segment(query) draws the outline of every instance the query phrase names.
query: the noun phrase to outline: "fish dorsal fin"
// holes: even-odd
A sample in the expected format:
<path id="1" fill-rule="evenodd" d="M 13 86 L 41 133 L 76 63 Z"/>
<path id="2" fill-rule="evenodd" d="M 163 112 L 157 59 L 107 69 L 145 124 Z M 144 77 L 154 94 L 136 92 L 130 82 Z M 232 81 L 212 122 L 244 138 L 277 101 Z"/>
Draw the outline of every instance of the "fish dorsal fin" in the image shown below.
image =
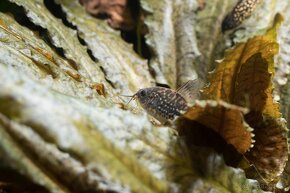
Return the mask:
<path id="1" fill-rule="evenodd" d="M 190 80 L 186 83 L 177 89 L 176 92 L 178 93 L 189 103 L 193 102 L 195 100 L 199 99 L 200 95 L 200 90 L 202 83 L 197 79 L 193 80 Z"/>

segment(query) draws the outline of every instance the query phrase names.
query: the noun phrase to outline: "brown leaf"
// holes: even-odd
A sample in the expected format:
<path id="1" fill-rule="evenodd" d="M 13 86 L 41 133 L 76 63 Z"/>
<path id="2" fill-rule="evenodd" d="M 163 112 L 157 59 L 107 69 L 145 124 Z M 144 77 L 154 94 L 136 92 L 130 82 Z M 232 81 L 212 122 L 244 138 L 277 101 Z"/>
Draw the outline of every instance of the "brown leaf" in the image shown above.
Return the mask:
<path id="1" fill-rule="evenodd" d="M 240 106 L 246 106 L 253 111 L 257 112 L 261 112 L 266 104 L 267 96 L 265 92 L 268 87 L 270 83 L 271 75 L 268 71 L 268 64 L 266 60 L 262 58 L 261 53 L 257 53 L 250 57 L 240 68 L 240 73 L 237 74 L 236 79 L 236 85 L 234 89 L 233 95 L 233 99 L 234 103 Z"/>
<path id="2" fill-rule="evenodd" d="M 37 47 L 33 48 L 38 52 L 44 56 L 49 60 L 54 63 L 56 63 L 56 62 L 52 53 L 50 53 L 47 51 L 41 48 Z"/>
<path id="3" fill-rule="evenodd" d="M 132 13 L 132 11 L 129 6 L 128 0 L 79 0 L 82 5 L 84 5 L 85 8 L 87 12 L 96 17 L 103 19 L 107 19 L 108 24 L 113 28 L 117 29 L 121 29 L 127 31 L 134 29 L 137 25 L 136 19 L 134 13 Z"/>
<path id="4" fill-rule="evenodd" d="M 90 87 L 96 90 L 99 95 L 105 96 L 105 89 L 104 84 L 100 83 L 95 83 L 97 84 L 94 84 Z"/>
<path id="5" fill-rule="evenodd" d="M 273 101 L 272 94 L 271 74 L 274 72 L 274 56 L 278 51 L 278 44 L 276 41 L 276 29 L 283 20 L 281 15 L 277 15 L 273 27 L 264 35 L 254 37 L 250 39 L 245 43 L 238 44 L 233 50 L 229 50 L 225 55 L 225 59 L 221 62 L 217 64 L 215 71 L 210 74 L 209 79 L 210 84 L 204 89 L 203 98 L 206 99 L 223 100 L 232 104 L 250 106 L 245 103 L 245 99 L 251 102 L 250 107 L 255 108 L 250 110 L 259 111 L 273 117 L 280 117 L 279 106 Z"/>
<path id="6" fill-rule="evenodd" d="M 206 5 L 205 0 L 197 0 L 199 10 L 203 10 L 204 9 Z"/>
<path id="7" fill-rule="evenodd" d="M 238 44 L 234 49 L 227 52 L 223 61 L 217 65 L 216 69 L 209 77 L 210 84 L 204 89 L 203 98 L 208 99 L 222 100 L 237 105 L 249 108 L 250 112 L 246 115 L 245 120 L 254 129 L 255 141 L 254 148 L 244 155 L 251 166 L 253 167 L 245 171 L 248 176 L 258 180 L 265 190 L 271 190 L 276 184 L 285 166 L 288 159 L 287 136 L 287 130 L 284 123 L 281 120 L 281 115 L 278 104 L 273 100 L 272 93 L 273 88 L 272 83 L 272 77 L 274 73 L 274 57 L 278 52 L 278 44 L 276 41 L 276 32 L 277 28 L 283 20 L 282 16 L 278 14 L 275 19 L 273 27 L 269 29 L 265 35 L 257 36 L 250 39 L 245 43 Z M 242 168 L 246 168 L 243 165 L 245 160 L 240 163 Z"/>
<path id="8" fill-rule="evenodd" d="M 286 126 L 285 121 L 281 119 L 277 119 L 269 117 L 264 117 L 262 122 L 256 115 L 250 114 L 247 116 L 247 120 L 254 129 L 255 137 L 256 142 L 254 147 L 250 151 L 245 154 L 247 160 L 243 160 L 242 163 L 246 161 L 251 163 L 252 167 L 246 168 L 246 173 L 248 177 L 257 179 L 261 184 L 268 185 L 275 184 L 278 180 L 283 171 L 285 166 L 288 159 L 287 130 Z"/>
<path id="9" fill-rule="evenodd" d="M 252 144 L 252 130 L 249 126 L 244 120 L 243 116 L 247 111 L 246 109 L 233 105 L 227 103 L 222 101 L 197 101 L 195 105 L 188 110 L 184 115 L 185 118 L 191 120 L 195 121 L 213 130 L 219 134 L 227 143 L 232 145 L 236 148 L 238 152 L 242 154 L 249 150 Z M 193 125 L 185 125 L 178 130 L 182 130 L 186 127 L 193 127 Z"/>

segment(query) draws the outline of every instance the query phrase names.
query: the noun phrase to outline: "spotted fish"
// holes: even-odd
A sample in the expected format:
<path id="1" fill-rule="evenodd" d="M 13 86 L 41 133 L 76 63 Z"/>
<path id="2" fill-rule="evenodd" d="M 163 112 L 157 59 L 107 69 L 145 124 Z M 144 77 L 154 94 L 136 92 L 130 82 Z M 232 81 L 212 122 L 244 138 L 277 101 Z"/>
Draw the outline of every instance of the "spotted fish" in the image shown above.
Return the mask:
<path id="1" fill-rule="evenodd" d="M 133 95 L 139 102 L 143 108 L 145 110 L 152 116 L 162 123 L 164 123 L 169 120 L 173 120 L 176 116 L 180 116 L 182 111 L 186 111 L 189 107 L 188 105 L 195 99 L 197 99 L 199 94 L 198 90 L 199 86 L 199 82 L 196 80 L 190 80 L 184 85 L 175 91 L 175 90 L 170 89 L 162 87 L 153 87 L 140 89 L 137 93 Z"/>
<path id="2" fill-rule="evenodd" d="M 225 18 L 222 23 L 222 30 L 224 33 L 227 29 L 228 30 L 235 28 L 240 25 L 243 21 L 249 17 L 255 9 L 258 3 L 260 3 L 260 0 L 239 0 L 235 7 L 233 9 Z"/>

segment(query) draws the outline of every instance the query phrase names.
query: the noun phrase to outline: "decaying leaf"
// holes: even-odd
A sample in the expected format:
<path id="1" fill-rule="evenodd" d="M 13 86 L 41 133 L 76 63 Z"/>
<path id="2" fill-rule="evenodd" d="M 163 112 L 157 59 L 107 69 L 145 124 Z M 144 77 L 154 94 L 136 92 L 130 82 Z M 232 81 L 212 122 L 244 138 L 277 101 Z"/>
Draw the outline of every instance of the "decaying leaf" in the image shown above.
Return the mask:
<path id="1" fill-rule="evenodd" d="M 240 67 L 240 71 L 236 77 L 235 89 L 232 96 L 233 100 L 237 105 L 247 107 L 253 111 L 258 112 L 262 112 L 266 104 L 267 95 L 264 91 L 268 88 L 271 81 L 271 75 L 268 71 L 268 64 L 266 60 L 262 58 L 261 53 L 257 53 L 251 57 Z"/>
<path id="2" fill-rule="evenodd" d="M 95 85 L 94 83 L 91 87 L 96 90 L 99 95 L 105 96 L 105 88 L 103 84 L 97 83 Z"/>
<path id="3" fill-rule="evenodd" d="M 274 69 L 274 56 L 278 51 L 278 44 L 276 41 L 276 30 L 282 20 L 281 15 L 277 15 L 274 25 L 265 35 L 257 36 L 250 39 L 245 43 L 240 43 L 236 47 L 225 54 L 225 58 L 222 62 L 218 63 L 216 69 L 209 75 L 209 85 L 203 89 L 203 99 L 223 100 L 230 103 L 240 105 L 241 101 L 240 100 L 242 96 L 249 102 L 253 103 L 253 105 L 242 104 L 247 106 L 256 107 L 255 100 L 256 94 L 260 97 L 266 94 L 267 97 L 264 97 L 264 106 L 259 105 L 260 109 L 254 109 L 273 117 L 279 117 L 280 115 L 278 104 L 273 101 L 272 92 L 272 85 L 270 82 L 269 74 L 272 74 Z M 256 86 L 261 86 L 260 88 L 250 89 L 253 86 L 251 81 L 257 81 L 265 79 L 269 81 L 264 83 L 263 82 Z M 264 93 L 258 95 L 257 93 L 247 94 L 250 92 L 257 92 L 257 90 Z M 255 77 L 257 73 L 260 77 Z M 248 76 L 244 77 L 245 73 Z M 251 96 L 255 98 L 248 98 Z M 266 68 L 263 64 L 267 65 Z M 258 71 L 262 69 L 262 72 Z M 256 64 L 257 66 L 259 69 L 256 68 Z"/>
<path id="4" fill-rule="evenodd" d="M 260 168 L 267 161 L 274 164 L 266 165 L 265 178 L 275 183 L 284 167 L 286 158 L 285 149 L 285 137 L 287 133 L 271 98 L 272 59 L 277 50 L 274 34 L 276 29 L 269 30 L 268 35 L 254 37 L 247 43 L 237 45 L 239 50 L 228 52 L 226 59 L 231 55 L 242 61 L 239 65 L 218 65 L 220 73 L 225 66 L 232 76 L 216 79 L 225 85 L 214 89 L 227 89 L 226 83 L 242 93 L 228 101 L 226 97 L 216 101 L 198 101 L 195 108 L 188 112 L 191 118 L 182 117 L 181 127 L 194 132 L 195 139 L 205 133 L 205 138 L 193 142 L 189 136 L 184 137 L 178 136 L 170 127 L 156 127 L 151 124 L 144 112 L 136 112 L 130 109 L 120 109 L 115 103 L 122 102 L 117 94 L 133 94 L 140 88 L 152 86 L 154 81 L 168 84 L 173 88 L 199 75 L 205 75 L 209 66 L 216 57 L 215 52 L 222 53 L 224 48 L 223 38 L 220 33 L 220 25 L 226 11 L 235 1 L 226 0 L 222 3 L 218 0 L 208 1 L 201 11 L 201 0 L 183 1 L 178 0 L 166 1 L 141 0 L 141 5 L 146 12 L 144 16 L 150 30 L 147 40 L 153 52 L 153 56 L 149 62 L 156 72 L 155 81 L 150 75 L 146 61 L 141 59 L 121 37 L 104 22 L 97 20 L 86 13 L 77 0 L 25 0 L 9 0 L 17 12 L 9 8 L 12 14 L 2 13 L 3 4 L 8 5 L 8 0 L 1 0 L 0 6 L 0 167 L 4 165 L 29 178 L 32 182 L 53 193 L 90 192 L 137 193 L 182 193 L 186 192 L 205 193 L 219 192 L 224 193 L 263 193 L 257 181 L 247 179 L 243 170 L 227 166 L 223 160 L 228 164 L 234 165 L 242 159 L 236 156 L 233 164 L 229 163 L 223 148 L 228 146 L 230 155 L 235 154 L 239 156 L 247 151 L 245 157 Z M 251 143 L 251 128 L 244 122 L 245 117 L 250 122 L 249 113 L 244 117 L 247 109 L 256 111 L 266 119 L 256 119 L 252 127 L 257 136 L 257 146 L 248 150 Z M 279 154 L 274 150 L 269 158 L 262 157 L 273 147 L 269 143 L 272 139 L 280 149 Z M 200 143 L 210 148 L 213 143 L 225 159 L 210 149 L 199 147 Z M 256 82 L 255 88 L 261 92 L 254 93 L 248 86 L 250 82 Z M 28 25 L 22 23 L 16 18 L 18 14 L 28 21 Z M 255 154 L 261 155 L 260 159 L 252 158 Z M 282 174 L 285 180 L 288 176 L 287 171 Z M 287 187 L 287 181 L 283 182 L 282 187 Z M 104 93 L 103 86 L 107 97 L 99 96 Z M 241 50 L 241 55 L 236 57 Z M 231 79 L 235 84 L 230 84 Z M 258 151 L 261 146 L 262 152 Z M 43 37 L 40 32 L 45 33 Z"/>
<path id="5" fill-rule="evenodd" d="M 244 116 L 247 110 L 234 105 L 231 105 L 222 101 L 196 101 L 196 104 L 189 109 L 183 116 L 187 119 L 192 120 L 191 124 L 189 123 L 178 128 L 180 131 L 194 129 L 195 125 L 194 122 L 197 122 L 213 130 L 223 137 L 227 143 L 232 145 L 236 148 L 239 153 L 243 154 L 248 151 L 253 144 L 252 139 L 253 135 L 252 133 L 253 129 L 244 121 Z"/>
<path id="6" fill-rule="evenodd" d="M 18 170 L 25 166 L 23 174 L 31 178 L 35 183 L 40 183 L 52 192 L 61 192 L 97 190 L 117 192 L 126 192 L 130 190 L 138 192 L 186 192 L 192 189 L 211 190 L 229 189 L 229 192 L 239 192 L 242 187 L 237 184 L 233 184 L 231 180 L 233 174 L 238 177 L 235 183 L 243 183 L 248 188 L 246 192 L 254 190 L 260 191 L 256 183 L 246 179 L 242 171 L 228 167 L 224 164 L 220 156 L 212 154 L 200 154 L 195 156 L 203 161 L 191 162 L 186 148 L 173 133 L 170 128 L 154 128 L 144 116 L 136 115 L 117 108 L 108 108 L 94 107 L 73 97 L 54 92 L 25 75 L 9 69 L 8 65 L 0 64 L 1 77 L 0 86 L 1 90 L 0 97 L 0 110 L 2 114 L 1 118 L 0 137 L 4 139 L 0 141 L 0 151 L 10 155 L 5 157 L 8 163 L 13 163 L 12 167 Z M 16 149 L 11 156 L 8 151 L 12 149 Z M 30 89 L 34 92 L 34 96 L 30 96 Z M 13 109 L 7 109 L 7 106 L 13 106 Z M 199 170 L 206 172 L 202 175 Z M 18 143 L 23 144 L 18 147 Z M 201 168 L 201 163 L 205 164 Z"/>
<path id="7" fill-rule="evenodd" d="M 199 10 L 200 10 L 204 9 L 206 4 L 205 1 L 206 0 L 197 0 L 198 4 L 198 6 Z"/>
<path id="8" fill-rule="evenodd" d="M 137 27 L 137 22 L 138 18 L 133 17 L 137 16 L 132 13 L 133 10 L 130 9 L 128 0 L 89 0 L 91 1 L 85 0 L 79 0 L 80 2 L 86 9 L 91 15 L 101 18 L 107 19 L 108 24 L 113 28 L 117 29 L 126 30 L 132 30 Z"/>
<path id="9" fill-rule="evenodd" d="M 249 114 L 247 117 L 247 122 L 254 128 L 255 138 L 256 142 L 254 146 L 250 151 L 245 154 L 246 160 L 243 162 L 249 162 L 250 166 L 246 169 L 246 173 L 248 177 L 258 179 L 263 186 L 268 186 L 272 192 L 275 188 L 275 185 L 278 181 L 280 176 L 285 168 L 286 163 L 288 159 L 288 154 L 287 133 L 288 131 L 286 127 L 285 120 L 281 119 L 277 119 L 269 117 L 263 117 L 261 121 L 257 116 Z"/>
<path id="10" fill-rule="evenodd" d="M 273 191 L 278 180 L 285 166 L 288 159 L 287 135 L 288 131 L 284 122 L 280 118 L 276 118 L 275 115 L 279 115 L 279 111 L 274 107 L 272 110 L 274 117 L 268 117 L 268 114 L 263 117 L 261 116 L 262 112 L 266 105 L 267 97 L 272 97 L 270 94 L 266 95 L 265 90 L 271 86 L 271 75 L 268 71 L 268 64 L 266 60 L 262 58 L 260 53 L 257 55 L 253 55 L 241 68 L 241 72 L 237 78 L 237 85 L 236 90 L 238 91 L 235 95 L 235 101 L 239 101 L 238 103 L 242 106 L 246 106 L 248 105 L 252 112 L 247 115 L 245 119 L 254 129 L 255 138 L 256 142 L 253 149 L 245 155 L 246 159 L 252 166 L 252 171 L 246 170 L 248 177 L 259 179 L 259 181 L 265 188 Z"/>
<path id="11" fill-rule="evenodd" d="M 274 56 L 278 51 L 278 43 L 276 43 L 276 32 L 277 28 L 283 20 L 281 15 L 277 15 L 275 19 L 273 27 L 269 29 L 265 35 L 257 36 L 250 39 L 245 43 L 241 43 L 231 50 L 227 52 L 224 60 L 217 64 L 217 68 L 210 74 L 208 86 L 204 88 L 203 97 L 205 99 L 223 100 L 236 105 L 249 108 L 250 112 L 245 117 L 246 122 L 254 129 L 255 141 L 254 148 L 244 155 L 259 175 L 254 176 L 255 179 L 258 179 L 265 189 L 271 189 L 279 179 L 288 159 L 287 134 L 287 130 L 284 123 L 280 119 L 281 115 L 278 104 L 273 100 L 272 93 L 273 89 L 272 82 L 274 70 Z M 248 169 L 248 176 L 254 177 L 253 174 Z"/>

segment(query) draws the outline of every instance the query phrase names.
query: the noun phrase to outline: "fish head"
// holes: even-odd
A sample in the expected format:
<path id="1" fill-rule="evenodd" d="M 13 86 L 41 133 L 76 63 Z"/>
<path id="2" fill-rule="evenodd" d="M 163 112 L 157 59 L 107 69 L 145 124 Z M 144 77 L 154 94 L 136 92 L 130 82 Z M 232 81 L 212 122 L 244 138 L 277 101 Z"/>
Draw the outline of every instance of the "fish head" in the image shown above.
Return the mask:
<path id="1" fill-rule="evenodd" d="M 158 92 L 158 90 L 153 88 L 156 88 L 154 87 L 151 88 L 145 88 L 138 90 L 139 91 L 135 94 L 137 99 L 142 106 L 147 105 L 149 101 L 153 99 L 155 95 L 157 98 L 156 92 Z"/>

